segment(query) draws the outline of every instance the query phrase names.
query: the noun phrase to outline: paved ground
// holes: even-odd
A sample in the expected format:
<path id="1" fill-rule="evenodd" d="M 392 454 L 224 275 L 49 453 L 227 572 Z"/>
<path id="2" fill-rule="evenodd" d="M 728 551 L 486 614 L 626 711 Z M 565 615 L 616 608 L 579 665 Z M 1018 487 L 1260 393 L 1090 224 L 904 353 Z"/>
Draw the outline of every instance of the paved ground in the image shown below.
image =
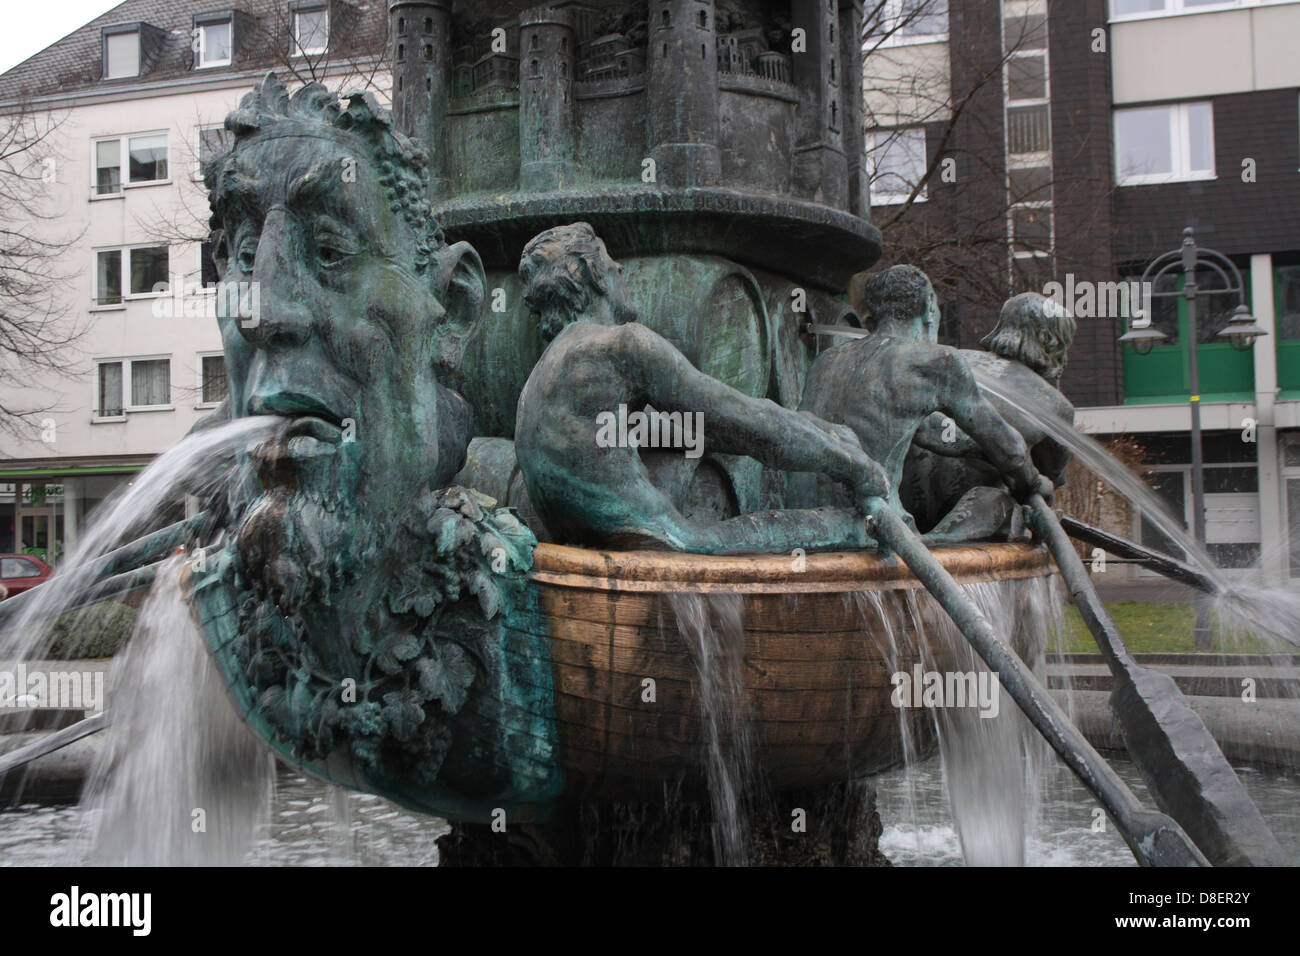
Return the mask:
<path id="1" fill-rule="evenodd" d="M 1160 655 L 1156 662 L 1140 656 L 1140 664 L 1170 675 L 1184 695 L 1246 699 L 1250 697 L 1288 699 L 1300 706 L 1300 666 L 1296 666 L 1291 655 L 1282 656 L 1276 663 L 1257 656 L 1250 656 L 1241 662 L 1222 663 L 1230 655 L 1212 655 L 1214 661 L 1201 662 L 1195 660 L 1195 655 Z M 1112 683 L 1110 670 L 1098 655 L 1096 661 L 1081 662 L 1076 654 L 1070 663 L 1051 663 L 1048 668 L 1049 688 L 1054 689 L 1070 686 L 1077 690 L 1110 691 Z M 1174 658 L 1173 663 L 1161 658 Z"/>
<path id="2" fill-rule="evenodd" d="M 1171 675 L 1226 756 L 1234 764 L 1290 771 L 1300 768 L 1300 655 L 1153 654 L 1137 656 L 1141 665 Z M 1048 660 L 1048 686 L 1092 744 L 1102 751 L 1125 752 L 1124 741 L 1108 704 L 1112 678 L 1100 655 L 1075 654 Z"/>

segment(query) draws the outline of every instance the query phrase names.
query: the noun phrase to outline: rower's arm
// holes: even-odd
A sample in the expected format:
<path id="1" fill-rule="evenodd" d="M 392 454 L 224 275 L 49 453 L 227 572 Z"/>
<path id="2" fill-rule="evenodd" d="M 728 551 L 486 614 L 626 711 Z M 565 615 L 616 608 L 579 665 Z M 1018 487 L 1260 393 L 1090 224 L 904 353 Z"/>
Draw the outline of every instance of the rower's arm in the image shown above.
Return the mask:
<path id="1" fill-rule="evenodd" d="M 703 414 L 705 448 L 710 452 L 751 456 L 771 468 L 802 472 L 821 472 L 864 494 L 887 494 L 887 479 L 883 471 L 861 448 L 838 433 L 832 426 L 808 414 L 791 411 L 767 399 L 752 398 L 696 369 L 670 342 L 642 325 L 631 323 L 619 327 L 619 361 L 648 403 L 659 410 Z"/>
<path id="2" fill-rule="evenodd" d="M 1022 436 L 1001 417 L 993 406 L 984 398 L 970 369 L 955 350 L 944 350 L 944 354 L 927 365 L 928 377 L 938 386 L 942 407 L 978 446 L 985 456 L 1003 475 L 1017 498 L 1023 498 L 1039 489 L 1039 476 Z"/>
<path id="3" fill-rule="evenodd" d="M 940 455 L 951 457 L 972 457 L 981 455 L 979 446 L 944 413 L 936 412 L 929 417 L 917 431 L 913 439 L 914 443 L 924 449 Z"/>

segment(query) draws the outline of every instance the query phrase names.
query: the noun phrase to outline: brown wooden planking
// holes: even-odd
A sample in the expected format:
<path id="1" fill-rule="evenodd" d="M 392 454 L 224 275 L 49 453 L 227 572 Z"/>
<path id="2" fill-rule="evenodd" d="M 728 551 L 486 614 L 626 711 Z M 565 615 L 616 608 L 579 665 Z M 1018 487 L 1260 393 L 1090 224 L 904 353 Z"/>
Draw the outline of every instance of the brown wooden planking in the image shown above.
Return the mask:
<path id="1" fill-rule="evenodd" d="M 758 759 L 773 786 L 813 785 L 885 768 L 901 760 L 900 720 L 907 719 L 920 746 L 933 747 L 931 715 L 923 710 L 900 713 L 890 705 L 892 667 L 909 670 L 920 659 L 914 614 L 929 631 L 939 616 L 931 602 L 910 603 L 901 590 L 882 591 L 883 612 L 893 621 L 897 661 L 887 665 L 881 608 L 855 595 L 864 589 L 914 586 L 896 564 L 870 555 L 810 555 L 803 580 L 791 576 L 788 556 L 709 559 L 663 553 L 605 553 L 543 545 L 538 548 L 534 579 L 541 587 L 551 655 L 556 717 L 565 769 L 579 786 L 611 797 L 663 786 L 668 779 L 701 775 L 705 736 L 696 691 L 697 676 L 692 656 L 680 637 L 672 608 L 662 590 L 743 594 L 744 665 L 741 671 Z M 1021 544 L 938 551 L 942 561 L 961 580 L 990 580 L 1042 576 L 1054 570 L 1042 550 Z M 656 679 L 657 702 L 641 702 L 643 678 Z M 507 654 L 532 642 L 507 640 Z M 951 652 L 939 649 L 940 662 Z"/>
<path id="2" fill-rule="evenodd" d="M 802 570 L 795 571 L 790 555 L 715 556 L 652 551 L 602 551 L 542 543 L 535 549 L 532 576 L 540 583 L 595 591 L 729 593 L 777 593 L 782 594 L 918 588 L 919 583 L 901 561 L 868 552 L 842 552 L 811 554 L 802 559 Z M 1047 549 L 1026 544 L 994 544 L 935 549 L 932 554 L 960 582 L 1044 576 L 1053 568 Z"/>

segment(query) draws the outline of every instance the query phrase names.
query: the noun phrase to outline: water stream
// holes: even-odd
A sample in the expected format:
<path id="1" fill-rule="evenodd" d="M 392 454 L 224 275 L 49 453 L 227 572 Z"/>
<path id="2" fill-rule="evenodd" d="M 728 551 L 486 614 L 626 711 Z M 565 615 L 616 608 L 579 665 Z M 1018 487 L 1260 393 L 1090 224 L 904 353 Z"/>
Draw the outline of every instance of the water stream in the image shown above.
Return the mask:
<path id="1" fill-rule="evenodd" d="M 743 683 L 744 633 L 741 620 L 741 595 L 676 593 L 667 595 L 680 633 L 696 667 L 698 704 L 704 736 L 705 761 L 713 820 L 714 858 L 724 866 L 740 866 L 750 862 L 749 829 L 753 818 L 754 734 Z"/>
<path id="2" fill-rule="evenodd" d="M 187 436 L 159 457 L 95 510 L 74 547 L 60 562 L 58 573 L 42 586 L 23 596 L 24 607 L 0 637 L 0 660 L 16 661 L 40 658 L 49 638 L 50 625 L 59 612 L 73 602 L 88 582 L 87 568 L 95 559 L 159 526 L 158 516 L 163 509 L 179 502 L 185 494 L 210 495 L 230 478 L 227 462 L 235 452 L 251 443 L 266 439 L 285 420 L 270 415 L 237 419 Z"/>
<path id="3" fill-rule="evenodd" d="M 1098 442 L 1052 416 L 1036 411 L 1031 397 L 1017 391 L 1007 384 L 977 370 L 976 376 L 982 389 L 1004 402 L 1040 426 L 1091 471 L 1118 491 L 1184 552 L 1183 558 L 1210 578 L 1216 588 L 1212 598 L 1220 623 L 1220 636 L 1232 643 L 1249 634 L 1273 643 L 1281 651 L 1287 644 L 1300 646 L 1300 592 L 1264 583 L 1261 569 L 1257 568 L 1227 576 L 1158 495 L 1127 467 L 1112 456 Z"/>
<path id="4" fill-rule="evenodd" d="M 274 762 L 268 747 L 239 719 L 180 587 L 181 556 L 170 559 L 159 574 L 126 649 L 117 656 L 110 674 L 111 723 L 81 801 L 95 823 L 90 841 L 92 859 L 97 863 L 128 865 L 234 865 L 243 860 L 269 807 Z"/>

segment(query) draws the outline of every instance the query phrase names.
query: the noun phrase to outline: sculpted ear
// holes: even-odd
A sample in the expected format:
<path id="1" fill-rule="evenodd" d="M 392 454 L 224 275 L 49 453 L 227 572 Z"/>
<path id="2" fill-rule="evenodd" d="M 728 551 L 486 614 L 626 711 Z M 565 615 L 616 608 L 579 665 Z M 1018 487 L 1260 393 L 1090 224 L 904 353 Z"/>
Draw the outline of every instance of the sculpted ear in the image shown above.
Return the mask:
<path id="1" fill-rule="evenodd" d="M 436 295 L 446 311 L 434 332 L 438 345 L 438 366 L 441 371 L 453 372 L 460 367 L 464 341 L 480 320 L 484 303 L 486 278 L 481 260 L 476 250 L 468 242 L 459 242 L 442 252 L 436 277 Z"/>

